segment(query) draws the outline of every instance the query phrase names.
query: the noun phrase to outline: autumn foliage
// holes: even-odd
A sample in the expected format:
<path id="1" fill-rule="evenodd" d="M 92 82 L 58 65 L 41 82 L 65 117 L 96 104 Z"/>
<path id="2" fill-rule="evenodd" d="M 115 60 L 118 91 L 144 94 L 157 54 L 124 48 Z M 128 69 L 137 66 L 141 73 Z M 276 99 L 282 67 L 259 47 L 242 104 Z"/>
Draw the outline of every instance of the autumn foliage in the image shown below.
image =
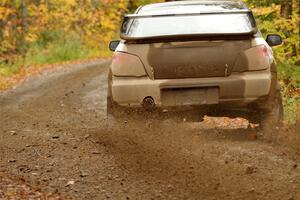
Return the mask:
<path id="1" fill-rule="evenodd" d="M 75 60 L 82 60 L 108 56 L 107 45 L 110 40 L 118 35 L 119 24 L 124 13 L 128 11 L 128 5 L 136 6 L 128 0 L 13 0 L 0 0 L 0 37 L 1 41 L 0 50 L 0 89 L 9 87 L 19 81 L 13 79 L 20 79 L 24 76 L 32 71 L 38 71 L 34 67 Z"/>
<path id="2" fill-rule="evenodd" d="M 1 0 L 0 9 L 0 37 L 2 42 L 0 49 L 0 61 L 2 64 L 10 64 L 16 61 L 17 57 L 21 55 L 25 58 L 32 45 L 43 45 L 45 51 L 48 48 L 47 44 L 59 39 L 66 40 L 68 36 L 75 40 L 79 40 L 90 48 L 99 48 L 110 40 L 115 35 L 118 28 L 121 17 L 126 10 L 127 4 L 127 0 L 103 0 L 99 1 L 91 0 L 82 0 L 78 1 L 74 0 L 18 0 L 14 1 L 8 0 Z"/>

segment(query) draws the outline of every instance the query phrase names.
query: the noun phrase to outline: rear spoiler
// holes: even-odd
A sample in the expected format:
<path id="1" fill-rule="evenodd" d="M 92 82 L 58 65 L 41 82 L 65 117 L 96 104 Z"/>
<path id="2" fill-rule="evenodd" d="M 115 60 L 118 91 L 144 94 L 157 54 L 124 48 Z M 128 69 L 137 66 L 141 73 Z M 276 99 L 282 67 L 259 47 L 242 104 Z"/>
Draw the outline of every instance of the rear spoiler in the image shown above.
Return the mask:
<path id="1" fill-rule="evenodd" d="M 247 9 L 241 9 L 237 10 L 233 10 L 215 11 L 202 12 L 192 13 L 186 13 L 164 14 L 126 14 L 124 17 L 123 23 L 131 19 L 146 18 L 167 17 L 188 16 L 208 15 L 223 14 L 246 14 L 250 15 L 253 20 L 251 20 L 251 21 L 253 28 L 250 32 L 236 33 L 227 33 L 221 34 L 223 33 L 213 34 L 200 34 L 178 35 L 167 35 L 148 37 L 131 37 L 121 33 L 120 35 L 121 39 L 128 41 L 142 42 L 146 40 L 149 41 L 174 40 L 178 39 L 181 40 L 191 39 L 208 38 L 212 37 L 215 38 L 233 37 L 246 36 L 250 36 L 256 34 L 258 30 L 251 10 Z"/>
<path id="2" fill-rule="evenodd" d="M 217 11 L 209 11 L 205 12 L 189 13 L 184 13 L 166 14 L 127 14 L 123 17 L 126 18 L 146 18 L 163 17 L 170 17 L 175 16 L 173 17 L 180 16 L 189 16 L 206 15 L 224 14 L 239 14 L 252 13 L 252 11 L 248 9 L 238 9 L 240 10 L 235 10 Z"/>
<path id="3" fill-rule="evenodd" d="M 177 35 L 167 35 L 148 37 L 130 37 L 123 35 L 121 35 L 121 39 L 125 40 L 126 43 L 139 44 L 151 43 L 170 42 L 180 42 L 189 41 L 210 40 L 237 40 L 253 38 L 256 33 L 257 33 L 257 29 L 255 27 L 251 32 L 237 33 L 233 33 L 213 34 L 197 34 Z"/>

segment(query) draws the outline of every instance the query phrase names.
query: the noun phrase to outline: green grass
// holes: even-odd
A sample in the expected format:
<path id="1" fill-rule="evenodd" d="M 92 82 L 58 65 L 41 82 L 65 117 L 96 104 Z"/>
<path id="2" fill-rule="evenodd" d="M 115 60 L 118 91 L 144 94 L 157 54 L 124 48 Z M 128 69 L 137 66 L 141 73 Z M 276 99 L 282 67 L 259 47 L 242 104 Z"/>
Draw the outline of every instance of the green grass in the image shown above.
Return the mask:
<path id="1" fill-rule="evenodd" d="M 92 48 L 85 45 L 82 41 L 79 35 L 74 32 L 70 33 L 65 36 L 59 31 L 54 31 L 41 34 L 39 40 L 29 46 L 25 55 L 19 56 L 9 63 L 0 62 L 0 76 L 10 76 L 19 72 L 19 70 L 25 68 L 23 67 L 36 66 L 50 64 L 60 63 L 68 61 L 73 61 L 86 59 L 100 57 L 107 57 L 111 54 L 108 50 L 107 45 L 101 45 L 97 48 Z"/>
<path id="2" fill-rule="evenodd" d="M 286 122 L 290 124 L 292 124 L 296 123 L 296 121 L 300 119 L 300 110 L 299 106 L 300 104 L 300 100 L 299 96 L 298 98 L 291 97 L 293 98 L 288 98 L 284 100 L 284 117 Z"/>
<path id="3" fill-rule="evenodd" d="M 50 64 L 57 63 L 74 60 L 78 60 L 97 56 L 99 53 L 99 51 L 93 50 L 85 46 L 81 41 L 80 37 L 76 33 L 72 33 L 66 37 L 53 42 L 49 44 L 42 44 L 38 43 L 32 46 L 26 55 L 25 62 L 25 66 L 35 65 Z"/>
<path id="4" fill-rule="evenodd" d="M 299 92 L 300 88 L 300 67 L 298 66 L 286 64 L 281 64 L 279 65 L 278 66 L 278 72 L 279 78 L 281 82 L 283 96 L 285 121 L 289 123 L 295 123 L 297 119 L 298 121 L 300 118 L 300 96 Z"/>

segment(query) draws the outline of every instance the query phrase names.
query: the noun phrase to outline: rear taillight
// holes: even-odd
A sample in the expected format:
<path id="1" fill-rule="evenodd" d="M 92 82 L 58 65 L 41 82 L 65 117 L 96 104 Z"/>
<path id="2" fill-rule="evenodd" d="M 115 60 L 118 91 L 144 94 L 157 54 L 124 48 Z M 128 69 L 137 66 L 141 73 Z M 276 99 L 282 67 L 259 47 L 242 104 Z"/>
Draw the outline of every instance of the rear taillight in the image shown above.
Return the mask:
<path id="1" fill-rule="evenodd" d="M 269 55 L 267 47 L 265 45 L 261 45 L 260 44 L 259 49 L 260 56 L 267 57 L 269 57 Z"/>
<path id="2" fill-rule="evenodd" d="M 234 66 L 233 71 L 239 71 L 237 72 L 247 71 L 264 70 L 270 67 L 270 54 L 268 48 L 264 45 L 258 45 L 246 50 L 247 51 L 241 52 L 236 61 Z"/>
<path id="3" fill-rule="evenodd" d="M 139 77 L 146 76 L 146 74 L 143 63 L 141 61 L 138 56 L 133 55 L 128 53 L 120 52 L 115 52 L 112 59 L 111 69 L 114 76 L 128 76 L 126 77 L 132 76 Z"/>

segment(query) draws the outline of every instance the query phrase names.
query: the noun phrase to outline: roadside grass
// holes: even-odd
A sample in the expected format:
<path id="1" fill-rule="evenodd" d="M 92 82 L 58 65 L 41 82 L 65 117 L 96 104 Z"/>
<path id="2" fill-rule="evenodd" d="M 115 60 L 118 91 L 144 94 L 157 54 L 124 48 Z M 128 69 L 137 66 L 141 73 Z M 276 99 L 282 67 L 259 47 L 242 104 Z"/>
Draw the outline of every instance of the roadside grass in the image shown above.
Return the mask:
<path id="1" fill-rule="evenodd" d="M 299 96 L 296 98 L 292 97 L 294 98 L 285 99 L 284 106 L 284 115 L 285 121 L 289 124 L 295 124 L 300 118 L 300 100 Z"/>
<path id="2" fill-rule="evenodd" d="M 279 64 L 278 67 L 278 73 L 280 81 L 282 88 L 283 99 L 284 105 L 284 111 L 285 121 L 288 123 L 292 123 L 292 124 L 296 123 L 296 121 L 300 119 L 300 67 L 295 65 L 283 64 Z"/>
<path id="3" fill-rule="evenodd" d="M 98 49 L 94 48 L 89 48 L 82 42 L 80 36 L 75 33 L 71 33 L 65 38 L 55 41 L 51 43 L 46 46 L 42 45 L 39 43 L 33 45 L 29 50 L 24 61 L 24 65 L 27 66 L 36 65 L 51 64 L 68 61 L 75 60 L 90 58 L 101 57 L 108 53 L 104 49 L 100 49 L 100 44 Z"/>
<path id="4" fill-rule="evenodd" d="M 33 43 L 29 46 L 27 52 L 22 56 L 16 56 L 6 62 L 0 60 L 0 91 L 10 88 L 17 84 L 29 76 L 37 73 L 45 68 L 50 68 L 58 65 L 59 64 L 64 64 L 70 62 L 93 60 L 99 58 L 108 58 L 111 54 L 108 49 L 106 44 L 99 44 L 99 47 L 95 48 L 88 47 L 81 39 L 79 35 L 74 32 L 69 34 L 65 36 L 59 32 L 51 31 L 41 36 L 40 39 Z"/>

